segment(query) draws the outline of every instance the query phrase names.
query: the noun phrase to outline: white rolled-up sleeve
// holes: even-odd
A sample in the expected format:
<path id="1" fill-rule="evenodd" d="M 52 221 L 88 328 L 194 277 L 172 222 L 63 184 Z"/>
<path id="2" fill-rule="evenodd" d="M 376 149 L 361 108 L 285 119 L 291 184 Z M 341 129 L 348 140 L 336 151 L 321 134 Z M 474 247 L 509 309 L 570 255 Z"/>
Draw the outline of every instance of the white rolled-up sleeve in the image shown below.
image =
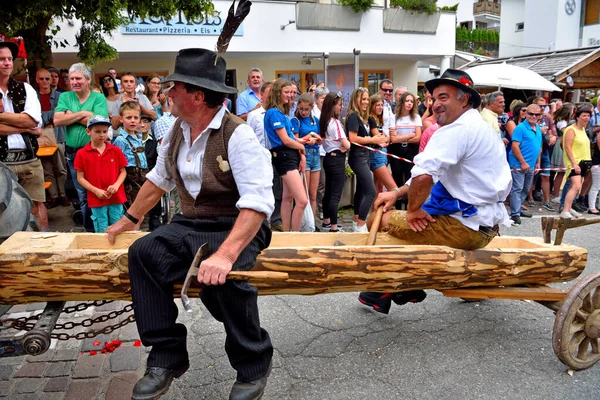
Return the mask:
<path id="1" fill-rule="evenodd" d="M 37 127 L 42 127 L 42 114 L 41 105 L 37 93 L 33 87 L 25 82 L 26 98 L 24 110 L 23 108 L 23 113 L 27 114 L 37 123 Z"/>
<path id="2" fill-rule="evenodd" d="M 235 206 L 239 209 L 251 209 L 265 214 L 268 220 L 274 210 L 274 197 L 272 188 L 273 174 L 270 153 L 259 142 L 251 127 L 247 125 L 240 125 L 234 131 L 229 141 L 228 150 L 229 162 L 240 197 Z"/>
<path id="3" fill-rule="evenodd" d="M 460 124 L 459 126 L 445 129 L 441 128 L 433 135 L 424 151 L 415 156 L 413 160 L 415 164 L 411 171 L 411 180 L 419 176 L 427 174 L 431 176 L 435 184 L 445 175 L 450 167 L 457 164 L 464 156 L 467 149 L 466 142 L 468 141 L 466 137 L 460 138 Z"/>
<path id="4" fill-rule="evenodd" d="M 165 136 L 160 147 L 156 164 L 154 168 L 145 177 L 155 185 L 166 192 L 169 192 L 176 187 L 175 178 L 171 176 L 167 167 L 168 157 L 168 152 L 170 145 L 170 139 L 172 128 Z"/>

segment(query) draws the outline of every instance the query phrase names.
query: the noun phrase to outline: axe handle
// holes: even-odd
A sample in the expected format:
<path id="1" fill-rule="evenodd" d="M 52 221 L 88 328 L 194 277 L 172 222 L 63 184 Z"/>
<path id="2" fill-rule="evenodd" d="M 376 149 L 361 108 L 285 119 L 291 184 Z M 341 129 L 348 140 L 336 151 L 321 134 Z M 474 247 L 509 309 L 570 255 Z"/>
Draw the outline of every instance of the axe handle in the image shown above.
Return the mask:
<path id="1" fill-rule="evenodd" d="M 370 246 L 375 244 L 377 234 L 379 230 L 380 224 L 382 218 L 383 212 L 383 205 L 382 205 L 378 207 L 378 208 L 370 230 L 369 233 L 366 245 Z"/>
<path id="2" fill-rule="evenodd" d="M 251 279 L 264 280 L 285 280 L 289 279 L 289 274 L 284 272 L 262 271 L 232 271 L 227 274 L 227 279 L 236 280 L 247 280 Z"/>

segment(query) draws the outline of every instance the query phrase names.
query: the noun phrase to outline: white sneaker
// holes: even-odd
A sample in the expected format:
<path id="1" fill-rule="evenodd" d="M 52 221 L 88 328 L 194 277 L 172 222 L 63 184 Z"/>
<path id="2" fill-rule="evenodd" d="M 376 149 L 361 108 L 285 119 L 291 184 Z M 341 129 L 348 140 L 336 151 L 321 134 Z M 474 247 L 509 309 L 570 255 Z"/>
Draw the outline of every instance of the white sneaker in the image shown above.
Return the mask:
<path id="1" fill-rule="evenodd" d="M 366 222 L 364 225 L 360 226 L 356 226 L 354 232 L 367 233 L 369 232 L 368 228 L 366 224 Z"/>
<path id="2" fill-rule="evenodd" d="M 560 200 L 561 200 L 560 196 L 556 197 L 555 197 L 551 199 L 551 202 L 556 204 L 560 204 Z"/>
<path id="3" fill-rule="evenodd" d="M 571 214 L 568 212 L 564 212 L 564 211 L 559 214 L 559 215 L 561 218 L 570 219 L 572 218 Z"/>
<path id="4" fill-rule="evenodd" d="M 582 214 L 578 212 L 573 209 L 570 209 L 569 212 L 574 218 L 581 218 L 582 216 Z"/>

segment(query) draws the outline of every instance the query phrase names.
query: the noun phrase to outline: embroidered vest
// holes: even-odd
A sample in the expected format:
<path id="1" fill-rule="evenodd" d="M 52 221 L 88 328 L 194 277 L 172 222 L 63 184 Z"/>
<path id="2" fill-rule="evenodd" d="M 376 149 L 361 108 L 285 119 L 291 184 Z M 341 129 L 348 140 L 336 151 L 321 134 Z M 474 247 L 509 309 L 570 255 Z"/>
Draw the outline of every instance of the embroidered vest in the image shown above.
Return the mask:
<path id="1" fill-rule="evenodd" d="M 19 133 L 21 134 L 26 145 L 26 152 L 17 153 L 18 159 L 13 159 L 14 154 L 13 152 L 9 158 L 8 145 L 8 140 L 6 135 L 0 135 L 0 161 L 7 163 L 16 162 L 20 162 L 30 160 L 35 160 L 38 147 L 37 136 L 27 133 Z M 20 113 L 24 111 L 27 96 L 24 83 L 11 78 L 10 77 L 8 84 L 8 89 L 7 94 L 10 99 L 11 100 L 5 99 L 5 101 L 12 101 L 14 113 Z"/>
<path id="2" fill-rule="evenodd" d="M 209 133 L 202 165 L 202 182 L 201 189 L 195 200 L 184 187 L 183 180 L 177 168 L 177 162 L 178 152 L 183 140 L 183 131 L 181 127 L 182 119 L 177 119 L 171 133 L 169 148 L 167 158 L 167 167 L 171 177 L 175 177 L 177 190 L 180 197 L 180 202 L 182 213 L 186 218 L 201 219 L 222 216 L 235 216 L 239 214 L 236 204 L 240 197 L 231 169 L 225 171 L 221 170 L 217 159 L 220 155 L 224 161 L 228 161 L 228 143 L 235 129 L 244 122 L 240 118 L 229 113 L 225 113 L 220 128 Z"/>

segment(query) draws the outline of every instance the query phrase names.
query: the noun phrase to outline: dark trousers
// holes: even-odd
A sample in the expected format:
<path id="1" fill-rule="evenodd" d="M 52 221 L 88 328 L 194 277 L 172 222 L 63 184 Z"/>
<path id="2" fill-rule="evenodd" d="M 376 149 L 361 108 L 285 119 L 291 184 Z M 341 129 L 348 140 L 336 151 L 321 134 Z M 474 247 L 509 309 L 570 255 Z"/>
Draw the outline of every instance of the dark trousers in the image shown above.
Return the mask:
<path id="1" fill-rule="evenodd" d="M 331 224 L 337 224 L 338 208 L 345 181 L 345 168 L 346 154 L 339 151 L 334 151 L 325 156 L 323 167 L 326 175 L 325 186 L 325 192 L 323 200 L 323 209 L 324 219 L 330 218 Z"/>
<path id="2" fill-rule="evenodd" d="M 275 205 L 274 210 L 271 216 L 270 220 L 273 225 L 282 223 L 281 217 L 281 213 L 282 191 L 283 187 L 282 178 L 273 166 L 273 192 L 275 200 Z"/>
<path id="3" fill-rule="evenodd" d="M 399 187 L 403 186 L 411 177 L 411 171 L 414 164 L 390 157 L 389 160 L 391 170 L 394 181 Z M 388 146 L 388 153 L 407 159 L 412 160 L 418 151 L 418 144 L 415 151 L 413 144 L 408 144 L 408 146 L 404 147 L 399 143 Z M 401 204 L 408 205 L 408 200 L 398 200 L 395 205 L 396 209 L 400 210 Z"/>
<path id="4" fill-rule="evenodd" d="M 176 323 L 178 309 L 174 302 L 173 284 L 184 280 L 196 252 L 202 244 L 208 243 L 209 254 L 214 253 L 227 237 L 235 221 L 234 217 L 219 217 L 212 220 L 195 220 L 176 215 L 170 223 L 135 241 L 129 249 L 129 273 L 131 281 L 133 302 L 138 330 L 143 344 L 152 348 L 147 361 L 149 367 L 177 368 L 188 362 L 186 339 L 187 330 L 183 324 Z M 201 293 L 201 300 L 214 318 L 223 323 L 227 334 L 225 348 L 231 364 L 237 372 L 237 379 L 243 382 L 254 381 L 266 375 L 273 354 L 273 350 L 269 335 L 260 325 L 257 301 L 257 289 L 245 281 L 227 281 L 224 285 L 204 287 Z M 253 240 L 244 250 L 233 266 L 233 270 L 248 270 L 252 268 L 260 251 L 270 245 L 271 231 L 265 222 Z"/>
<path id="5" fill-rule="evenodd" d="M 349 158 L 349 164 L 355 174 L 357 183 L 354 198 L 354 214 L 357 214 L 359 219 L 365 221 L 367 217 L 376 195 L 376 188 L 375 188 L 373 175 L 370 169 L 369 160 L 369 155 L 368 150 L 360 151 L 353 150 Z"/>

